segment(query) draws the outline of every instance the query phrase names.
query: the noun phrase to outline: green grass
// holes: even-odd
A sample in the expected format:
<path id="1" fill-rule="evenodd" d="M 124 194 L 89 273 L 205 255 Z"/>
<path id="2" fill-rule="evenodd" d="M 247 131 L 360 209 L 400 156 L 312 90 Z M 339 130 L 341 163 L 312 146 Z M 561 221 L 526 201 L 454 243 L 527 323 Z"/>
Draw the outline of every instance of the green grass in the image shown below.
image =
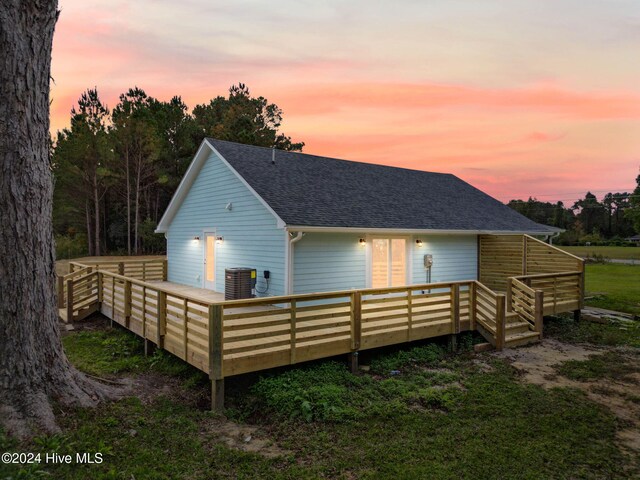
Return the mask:
<path id="1" fill-rule="evenodd" d="M 584 320 L 576 323 L 570 316 L 558 316 L 545 319 L 544 332 L 545 336 L 549 336 L 568 343 L 587 343 L 604 346 L 628 346 L 640 348 L 640 322 L 636 322 L 632 323 L 628 322 L 624 323 L 612 321 L 606 324 L 596 323 Z"/>
<path id="2" fill-rule="evenodd" d="M 620 380 L 631 380 L 630 374 L 640 373 L 640 353 L 623 355 L 617 352 L 605 352 L 607 353 L 591 355 L 587 360 L 580 361 L 576 360 L 570 360 L 560 364 L 555 367 L 560 374 L 570 379 L 580 381 L 592 381 L 605 378 L 614 378 Z"/>
<path id="3" fill-rule="evenodd" d="M 577 256 L 586 257 L 602 256 L 611 259 L 633 259 L 640 260 L 640 247 L 604 246 L 559 246 L 557 247 Z"/>
<path id="4" fill-rule="evenodd" d="M 142 342 L 140 338 L 118 327 L 101 330 L 83 331 L 63 337 L 63 344 L 67 355 L 75 366 L 81 370 L 92 375 L 109 377 L 116 374 L 129 373 L 146 373 L 152 371 L 161 374 L 193 378 L 200 376 L 205 377 L 201 372 L 163 350 L 157 350 L 151 355 L 145 358 Z"/>
<path id="5" fill-rule="evenodd" d="M 595 296 L 587 301 L 587 305 L 624 312 L 640 316 L 640 266 L 636 265 L 606 264 L 588 264 L 586 268 L 586 282 L 585 287 L 587 296 Z"/>
<path id="6" fill-rule="evenodd" d="M 637 473 L 615 444 L 617 421 L 609 411 L 588 400 L 582 392 L 570 389 L 547 390 L 520 382 L 517 373 L 505 361 L 463 353 L 453 356 L 437 345 L 428 344 L 410 349 L 391 349 L 365 354 L 362 359 L 372 367 L 369 373 L 355 376 L 348 373 L 344 364 L 328 361 L 269 372 L 260 378 L 249 376 L 227 379 L 228 414 L 238 422 L 250 422 L 285 450 L 281 457 L 270 458 L 233 449 L 217 439 L 219 417 L 175 397 L 160 396 L 147 403 L 133 397 L 92 409 L 58 409 L 63 434 L 19 445 L 0 434 L 2 450 L 70 453 L 103 452 L 104 463 L 96 465 L 48 465 L 22 469 L 0 465 L 0 478 L 40 478 L 37 473 L 46 473 L 57 479 L 201 479 L 218 478 L 261 479 L 335 478 L 340 479 L 399 478 L 462 479 L 627 478 Z M 115 329 L 102 332 L 77 332 L 64 339 L 72 361 L 95 374 L 164 373 L 180 377 L 185 385 L 190 377 L 167 360 L 144 359 L 133 335 Z M 478 357 L 492 366 L 488 373 L 475 363 Z"/>

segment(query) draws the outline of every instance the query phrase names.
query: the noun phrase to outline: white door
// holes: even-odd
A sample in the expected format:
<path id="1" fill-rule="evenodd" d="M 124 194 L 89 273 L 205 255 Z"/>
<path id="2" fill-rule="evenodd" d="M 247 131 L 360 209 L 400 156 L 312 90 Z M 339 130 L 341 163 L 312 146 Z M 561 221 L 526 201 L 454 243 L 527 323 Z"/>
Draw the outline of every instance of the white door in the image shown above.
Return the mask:
<path id="1" fill-rule="evenodd" d="M 204 246 L 205 250 L 204 255 L 204 288 L 208 289 L 215 290 L 215 255 L 216 237 L 214 233 L 205 233 L 205 239 Z"/>
<path id="2" fill-rule="evenodd" d="M 407 285 L 407 243 L 405 238 L 372 238 L 371 267 L 371 288 L 380 288 L 393 287 Z"/>

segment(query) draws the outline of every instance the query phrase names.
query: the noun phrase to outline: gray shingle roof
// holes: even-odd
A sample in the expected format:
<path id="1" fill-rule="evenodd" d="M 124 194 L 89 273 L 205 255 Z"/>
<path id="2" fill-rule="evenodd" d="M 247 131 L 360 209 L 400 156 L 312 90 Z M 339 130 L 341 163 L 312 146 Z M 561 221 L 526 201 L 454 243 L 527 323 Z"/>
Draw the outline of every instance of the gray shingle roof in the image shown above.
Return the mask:
<path id="1" fill-rule="evenodd" d="M 208 138 L 209 142 L 224 158 L 271 207 L 287 225 L 303 226 L 396 229 L 469 230 L 552 233 L 550 228 L 531 221 L 500 202 L 451 174 L 434 173 L 323 157 L 277 150 L 272 164 L 272 149 L 235 143 Z"/>

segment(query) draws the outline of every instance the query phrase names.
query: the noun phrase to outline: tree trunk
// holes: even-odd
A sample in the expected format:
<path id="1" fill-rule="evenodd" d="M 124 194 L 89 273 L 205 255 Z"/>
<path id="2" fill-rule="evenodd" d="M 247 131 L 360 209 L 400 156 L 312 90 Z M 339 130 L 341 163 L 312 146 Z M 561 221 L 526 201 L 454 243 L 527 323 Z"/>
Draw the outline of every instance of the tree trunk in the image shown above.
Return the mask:
<path id="1" fill-rule="evenodd" d="M 126 193 L 127 215 L 127 245 L 128 255 L 130 256 L 132 252 L 131 235 L 131 194 L 130 173 L 130 169 L 129 154 L 128 149 L 125 153 L 126 183 Z"/>
<path id="2" fill-rule="evenodd" d="M 135 203 L 134 210 L 135 208 L 134 225 L 134 249 L 135 255 L 139 255 L 139 217 L 141 178 L 141 164 L 143 160 L 139 159 L 137 165 L 136 174 L 135 197 Z"/>
<path id="3" fill-rule="evenodd" d="M 98 188 L 97 172 L 94 172 L 93 181 L 93 186 L 95 225 L 95 255 L 100 256 L 101 254 L 101 250 L 100 217 L 100 199 L 99 195 Z"/>
<path id="4" fill-rule="evenodd" d="M 86 225 L 87 236 L 88 252 L 89 257 L 94 255 L 94 245 L 92 241 L 92 236 L 91 217 L 89 205 L 88 201 L 85 201 Z"/>
<path id="5" fill-rule="evenodd" d="M 49 86 L 52 39 L 57 16 L 57 0 L 4 0 L 0 12 L 0 223 L 0 304 L 0 423 L 11 434 L 24 438 L 38 430 L 53 432 L 58 430 L 51 404 L 54 399 L 62 405 L 92 406 L 100 399 L 111 395 L 111 390 L 90 380 L 71 366 L 63 351 L 57 324 L 58 318 L 55 289 L 55 255 L 52 224 L 52 182 L 48 148 L 49 136 Z"/>

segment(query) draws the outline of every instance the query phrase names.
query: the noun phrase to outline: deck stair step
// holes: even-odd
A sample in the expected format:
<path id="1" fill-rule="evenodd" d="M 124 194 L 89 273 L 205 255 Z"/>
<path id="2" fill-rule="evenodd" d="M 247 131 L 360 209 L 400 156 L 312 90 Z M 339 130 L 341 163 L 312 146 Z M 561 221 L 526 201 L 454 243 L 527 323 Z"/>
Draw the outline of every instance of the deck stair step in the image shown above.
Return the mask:
<path id="1" fill-rule="evenodd" d="M 518 313 L 514 311 L 510 311 L 512 312 L 507 312 L 505 316 L 506 322 L 507 324 L 512 323 L 519 323 L 522 321 Z"/>
<path id="2" fill-rule="evenodd" d="M 531 331 L 530 323 L 520 321 L 520 322 L 507 323 L 505 327 L 505 332 L 507 337 L 510 335 L 514 335 L 519 333 L 523 333 Z"/>
<path id="3" fill-rule="evenodd" d="M 512 335 L 508 334 L 505 339 L 505 348 L 512 348 L 533 343 L 536 343 L 540 341 L 540 337 L 538 333 L 534 331 L 530 331 L 526 332 L 518 333 Z"/>

